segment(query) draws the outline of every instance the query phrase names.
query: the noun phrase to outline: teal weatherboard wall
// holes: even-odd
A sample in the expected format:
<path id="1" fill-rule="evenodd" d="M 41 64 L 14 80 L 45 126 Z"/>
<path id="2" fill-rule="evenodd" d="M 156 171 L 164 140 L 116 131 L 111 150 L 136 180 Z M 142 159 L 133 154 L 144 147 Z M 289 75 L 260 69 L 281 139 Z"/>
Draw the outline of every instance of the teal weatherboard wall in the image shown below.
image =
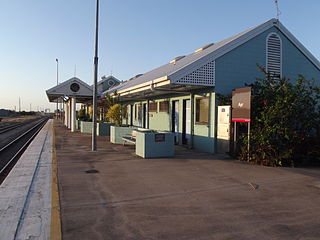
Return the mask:
<path id="1" fill-rule="evenodd" d="M 214 92 L 207 91 L 206 96 L 209 97 L 209 103 L 210 107 L 209 116 L 209 123 L 206 125 L 201 124 L 197 124 L 195 120 L 195 114 L 194 117 L 194 127 L 193 146 L 194 148 L 202 151 L 211 153 L 215 153 L 215 139 L 216 139 L 215 135 L 216 128 L 215 130 L 216 117 L 215 119 L 216 111 L 216 96 Z M 195 99 L 199 97 L 204 96 L 202 95 L 195 95 Z M 196 112 L 196 100 L 194 103 L 194 108 Z"/>
<path id="2" fill-rule="evenodd" d="M 209 109 L 209 123 L 204 125 L 196 123 L 196 114 L 191 115 L 193 116 L 193 127 L 191 127 L 191 132 L 193 131 L 191 142 L 194 149 L 200 150 L 205 152 L 214 153 L 215 151 L 215 123 L 216 103 L 214 89 L 209 86 L 201 91 L 195 92 L 193 96 L 194 100 L 194 113 L 196 112 L 196 98 L 208 97 L 210 106 Z M 178 144 L 182 145 L 183 121 L 183 101 L 186 100 L 191 99 L 191 95 L 179 96 L 175 96 L 173 93 L 172 96 L 159 99 L 150 100 L 150 102 L 158 102 L 158 108 L 156 112 L 148 112 L 149 129 L 154 130 L 171 132 L 172 128 L 172 102 L 177 101 L 179 105 L 179 113 L 178 136 Z M 159 101 L 169 101 L 169 108 L 168 112 L 159 112 Z M 135 106 L 133 114 L 134 118 L 133 125 L 138 127 L 138 120 L 134 117 L 138 115 L 134 112 L 138 109 Z M 147 101 L 142 102 L 138 102 L 134 103 L 135 105 L 140 104 L 147 103 Z M 128 118 L 130 118 L 132 114 L 128 114 Z"/>
<path id="3" fill-rule="evenodd" d="M 298 73 L 309 79 L 315 78 L 317 85 L 320 85 L 320 71 L 275 25 L 269 29 L 259 34 L 250 40 L 214 60 L 215 62 L 215 87 L 205 87 L 201 90 L 183 95 L 175 93 L 159 96 L 155 99 L 149 99 L 150 102 L 154 102 L 169 101 L 169 108 L 168 112 L 159 112 L 159 104 L 156 112 L 150 112 L 147 114 L 148 118 L 148 128 L 152 130 L 165 131 L 172 131 L 172 101 L 178 101 L 179 116 L 178 139 L 178 143 L 182 145 L 183 123 L 182 125 L 183 113 L 183 104 L 184 100 L 189 99 L 193 96 L 193 113 L 191 123 L 191 137 L 189 144 L 194 148 L 205 152 L 216 153 L 216 132 L 217 110 L 216 93 L 227 94 L 231 94 L 233 89 L 243 87 L 247 84 L 253 83 L 257 78 L 262 78 L 265 76 L 258 70 L 257 64 L 266 68 L 266 41 L 269 34 L 275 32 L 281 37 L 282 57 L 282 76 L 296 80 Z M 210 101 L 209 120 L 208 124 L 202 124 L 196 123 L 195 119 L 197 110 L 196 99 L 200 97 L 209 97 Z M 127 122 L 130 124 L 132 117 L 134 126 L 142 127 L 142 123 L 138 121 L 137 105 L 141 105 L 147 103 L 148 101 L 130 102 L 134 105 L 132 114 L 129 108 Z"/>
<path id="4" fill-rule="evenodd" d="M 266 38 L 271 32 L 275 32 L 280 36 L 282 43 L 282 75 L 289 78 L 296 79 L 298 74 L 303 74 L 307 79 L 316 78 L 318 86 L 320 83 L 320 72 L 299 49 L 294 46 L 292 42 L 287 39 L 276 27 L 272 27 L 264 32 L 222 56 L 215 60 L 216 72 L 216 93 L 231 94 L 232 89 L 244 87 L 245 82 L 249 84 L 255 81 L 257 77 L 263 78 L 263 74 L 257 69 L 257 63 L 263 67 L 266 67 Z"/>

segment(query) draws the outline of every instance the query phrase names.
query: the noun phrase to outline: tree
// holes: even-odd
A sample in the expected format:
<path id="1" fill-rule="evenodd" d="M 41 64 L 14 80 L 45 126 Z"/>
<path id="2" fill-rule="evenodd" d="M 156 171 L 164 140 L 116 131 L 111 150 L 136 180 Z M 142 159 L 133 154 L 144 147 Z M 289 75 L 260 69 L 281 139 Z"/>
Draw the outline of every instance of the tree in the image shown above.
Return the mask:
<path id="1" fill-rule="evenodd" d="M 312 162 L 320 164 L 320 145 L 319 141 L 320 137 L 320 87 L 314 85 L 314 81 L 305 79 L 306 78 L 299 74 L 297 80 L 293 81 L 287 78 L 280 78 L 267 73 L 264 68 L 259 67 L 266 77 L 262 79 L 257 78 L 256 82 L 250 85 L 252 88 L 252 119 L 251 128 L 250 151 L 251 161 L 267 165 L 293 166 L 302 165 Z M 246 160 L 247 150 L 243 146 L 241 158 Z M 246 137 L 243 136 L 243 141 L 246 142 Z"/>
<path id="2" fill-rule="evenodd" d="M 82 107 L 78 112 L 78 118 L 81 120 L 85 120 L 86 118 L 85 108 Z"/>
<path id="3" fill-rule="evenodd" d="M 106 116 L 110 121 L 114 123 L 118 126 L 120 126 L 122 124 L 122 120 L 126 113 L 126 106 L 121 106 L 120 104 L 116 104 L 112 106 L 111 106 L 108 111 L 106 115 Z"/>

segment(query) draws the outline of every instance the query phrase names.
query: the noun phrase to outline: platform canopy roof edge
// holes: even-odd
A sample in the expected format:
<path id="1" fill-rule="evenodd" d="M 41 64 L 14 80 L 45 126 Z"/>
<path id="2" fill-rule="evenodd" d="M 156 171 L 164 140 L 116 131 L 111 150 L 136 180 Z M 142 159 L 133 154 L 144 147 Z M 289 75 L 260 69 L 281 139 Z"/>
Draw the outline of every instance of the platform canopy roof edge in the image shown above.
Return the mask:
<path id="1" fill-rule="evenodd" d="M 45 91 L 50 102 L 61 102 L 61 100 L 65 101 L 71 97 L 75 97 L 77 102 L 80 103 L 86 103 L 92 101 L 93 91 L 92 92 L 92 87 L 80 79 L 76 77 L 74 77 L 58 85 L 51 88 Z"/>

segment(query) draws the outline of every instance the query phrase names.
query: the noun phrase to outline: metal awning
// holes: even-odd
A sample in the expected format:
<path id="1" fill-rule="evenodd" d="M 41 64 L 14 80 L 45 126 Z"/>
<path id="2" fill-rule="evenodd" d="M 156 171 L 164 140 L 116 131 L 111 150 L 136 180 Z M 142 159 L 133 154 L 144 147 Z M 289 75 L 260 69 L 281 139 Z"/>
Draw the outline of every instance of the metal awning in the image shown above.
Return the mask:
<path id="1" fill-rule="evenodd" d="M 141 101 L 148 100 L 161 97 L 172 96 L 173 94 L 176 96 L 184 95 L 188 94 L 204 89 L 209 88 L 213 88 L 213 87 L 193 85 L 171 84 L 173 83 L 168 82 L 168 84 L 160 84 L 160 86 L 156 84 L 151 84 L 148 86 L 141 87 L 140 89 L 134 89 L 119 93 L 115 92 L 111 95 L 114 97 L 120 102 L 124 102 Z"/>

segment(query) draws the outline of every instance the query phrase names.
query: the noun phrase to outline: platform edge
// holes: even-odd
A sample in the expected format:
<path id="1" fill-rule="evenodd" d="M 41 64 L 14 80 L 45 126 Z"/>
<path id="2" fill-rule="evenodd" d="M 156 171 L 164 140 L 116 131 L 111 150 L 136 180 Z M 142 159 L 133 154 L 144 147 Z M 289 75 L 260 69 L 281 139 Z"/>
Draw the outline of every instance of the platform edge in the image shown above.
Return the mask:
<path id="1" fill-rule="evenodd" d="M 50 240 L 61 240 L 62 238 L 61 226 L 60 207 L 59 191 L 58 182 L 57 164 L 56 153 L 56 134 L 54 124 L 53 125 L 53 143 L 52 147 L 53 151 L 52 158 L 52 200 L 51 219 Z"/>

